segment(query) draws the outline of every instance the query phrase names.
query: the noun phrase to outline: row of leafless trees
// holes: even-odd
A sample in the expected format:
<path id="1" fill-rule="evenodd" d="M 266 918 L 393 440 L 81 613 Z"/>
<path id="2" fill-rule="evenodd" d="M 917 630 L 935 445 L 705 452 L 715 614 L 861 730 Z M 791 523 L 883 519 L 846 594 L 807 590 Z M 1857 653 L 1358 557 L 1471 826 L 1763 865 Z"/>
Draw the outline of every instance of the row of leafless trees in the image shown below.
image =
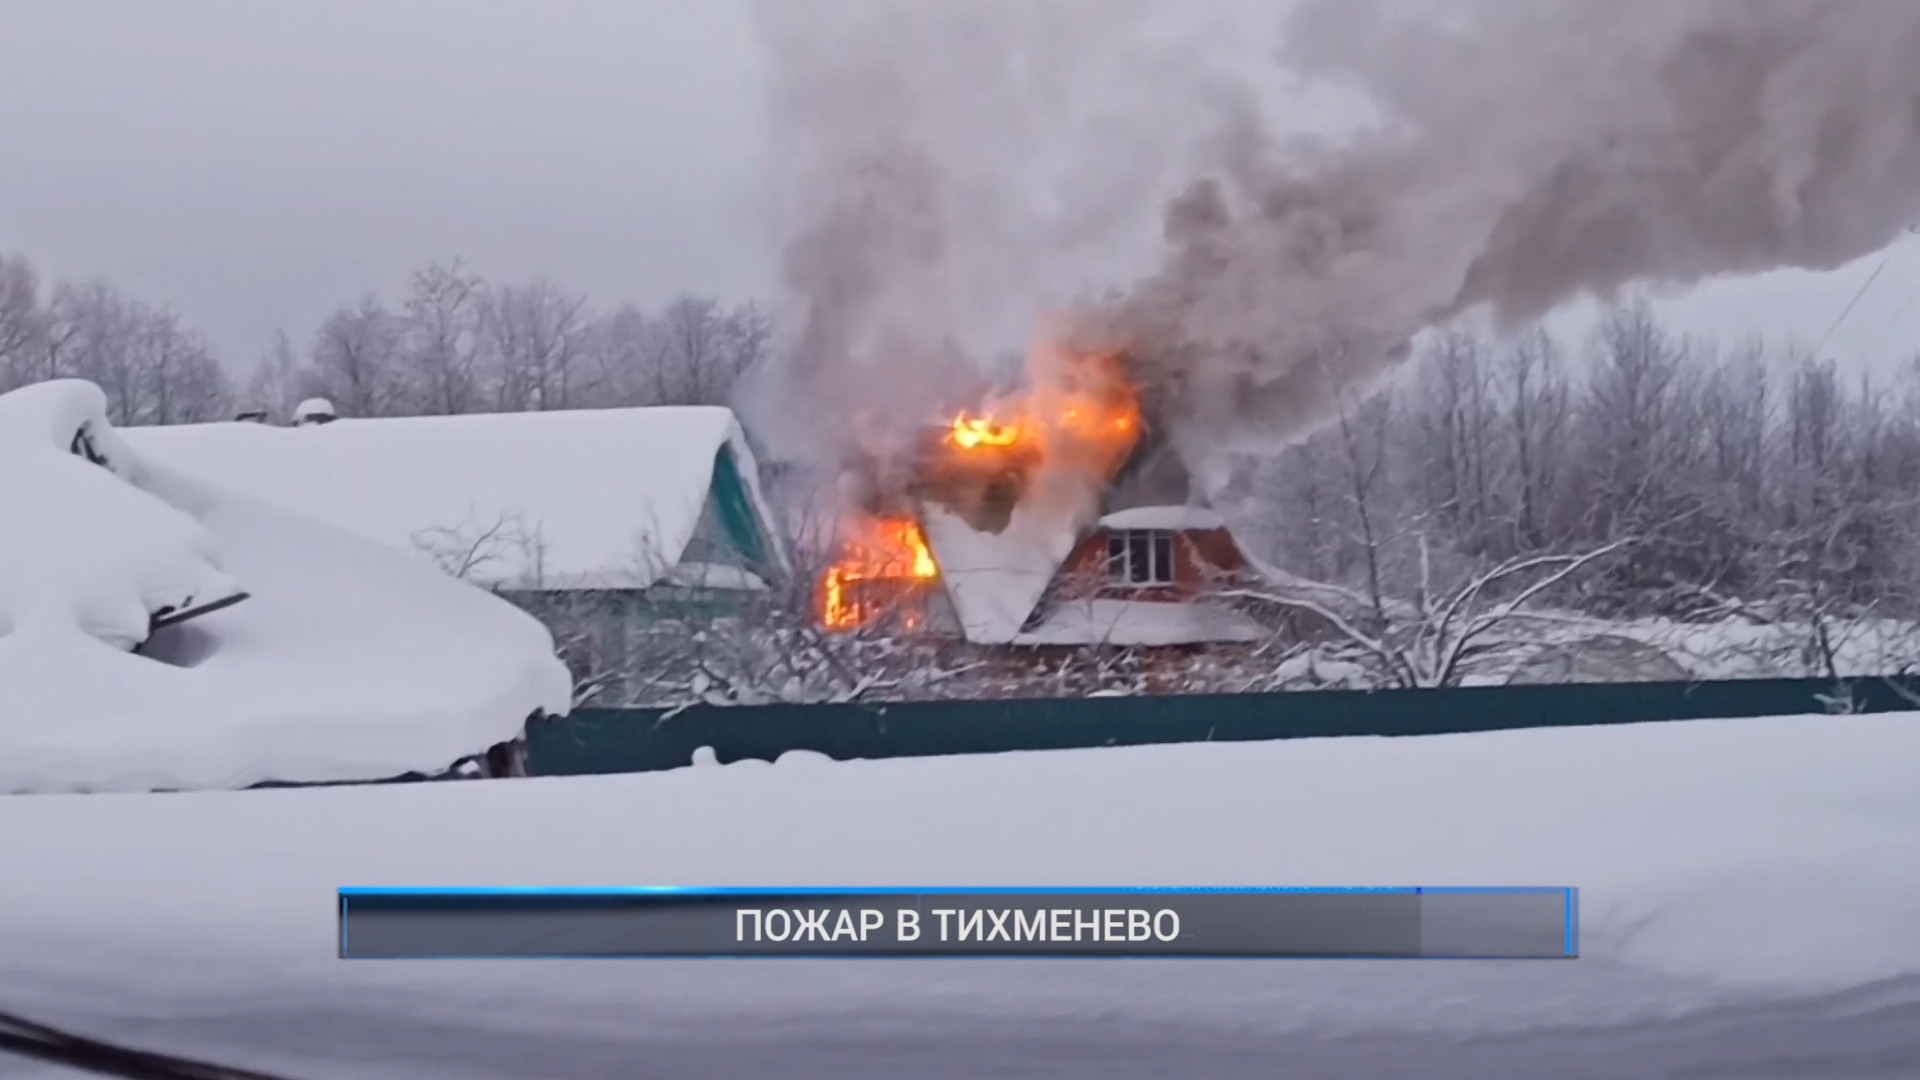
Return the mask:
<path id="1" fill-rule="evenodd" d="M 103 280 L 43 286 L 33 266 L 24 259 L 0 255 L 0 392 L 35 382 L 58 378 L 83 378 L 98 384 L 107 395 L 112 423 L 124 425 L 181 423 L 221 418 L 232 404 L 232 386 L 203 338 L 185 326 L 177 313 L 140 303 Z"/>
<path id="2" fill-rule="evenodd" d="M 0 391 L 46 379 L 76 377 L 99 383 L 110 399 L 113 423 L 127 425 L 183 423 L 225 418 L 243 409 L 264 409 L 284 418 L 302 397 L 327 396 L 344 415 L 380 416 L 725 402 L 739 378 L 767 355 L 772 327 L 765 312 L 751 304 L 728 308 L 711 299 L 682 297 L 653 312 L 626 304 L 605 312 L 593 310 L 585 297 L 542 278 L 514 284 L 488 281 L 457 261 L 431 265 L 413 275 L 405 294 L 393 302 L 371 294 L 328 315 L 305 346 L 282 334 L 272 345 L 249 384 L 237 388 L 206 342 L 173 312 L 142 303 L 103 280 L 48 285 L 25 258 L 0 256 Z"/>
<path id="3" fill-rule="evenodd" d="M 1920 567 L 1920 383 L 1913 368 L 1887 377 L 1843 376 L 1830 360 L 1748 347 L 1727 351 L 1667 333 L 1645 307 L 1614 312 L 1592 339 L 1575 349 L 1540 332 L 1506 344 L 1455 333 L 1434 343 L 1402 379 L 1278 460 L 1248 465 L 1238 492 L 1280 561 L 1297 572 L 1377 593 L 1411 596 L 1432 576 L 1464 580 L 1510 560 L 1624 546 L 1568 583 L 1556 598 L 1598 616 L 1791 618 L 1810 609 L 1912 615 Z"/>
<path id="4" fill-rule="evenodd" d="M 274 344 L 251 388 L 253 399 L 270 410 L 285 409 L 306 396 L 327 396 L 345 416 L 432 415 L 645 405 L 725 403 L 742 375 L 765 358 L 772 329 L 766 313 L 752 304 L 727 309 L 712 299 L 683 297 L 652 313 L 627 304 L 601 314 L 584 297 L 541 277 L 519 283 L 489 282 L 456 261 L 434 264 L 414 274 L 406 293 L 394 304 L 372 294 L 327 316 L 304 356 L 284 337 Z"/>

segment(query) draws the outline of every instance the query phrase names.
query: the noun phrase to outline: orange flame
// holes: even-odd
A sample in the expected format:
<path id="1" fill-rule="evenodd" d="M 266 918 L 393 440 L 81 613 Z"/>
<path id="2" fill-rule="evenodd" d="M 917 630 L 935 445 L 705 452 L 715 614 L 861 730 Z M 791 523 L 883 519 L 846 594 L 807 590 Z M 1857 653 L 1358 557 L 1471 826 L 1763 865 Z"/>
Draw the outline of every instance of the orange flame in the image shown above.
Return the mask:
<path id="1" fill-rule="evenodd" d="M 998 448 L 1015 446 L 1031 436 L 1022 423 L 1001 423 L 988 416 L 979 416 L 963 412 L 953 419 L 947 439 L 955 446 L 968 450 L 986 447 Z"/>
<path id="2" fill-rule="evenodd" d="M 860 535 L 843 543 L 840 559 L 825 573 L 821 587 L 821 623 L 832 630 L 854 630 L 866 625 L 883 613 L 889 600 L 897 599 L 902 592 L 938 578 L 939 571 L 917 523 L 909 518 L 869 519 Z M 869 582 L 882 585 L 879 589 L 865 587 Z"/>
<path id="3" fill-rule="evenodd" d="M 1011 455 L 1100 472 L 1108 471 L 1130 452 L 1139 432 L 1140 402 L 1121 369 L 1120 356 L 1110 353 L 1076 354 L 1044 342 L 1029 355 L 1029 371 L 1033 389 L 1018 397 L 988 404 L 981 412 L 963 412 L 949 422 L 943 441 L 963 459 L 976 454 Z"/>
<path id="4" fill-rule="evenodd" d="M 963 411 L 930 432 L 899 497 L 939 504 L 979 531 L 996 533 L 1006 528 L 1034 479 L 1048 472 L 1090 482 L 1086 488 L 1108 483 L 1137 445 L 1143 424 L 1141 399 L 1127 380 L 1121 353 L 1076 351 L 1045 338 L 1028 353 L 1029 390 L 985 403 L 978 411 Z M 860 516 L 858 528 L 843 538 L 839 557 L 819 581 L 819 618 L 826 628 L 844 631 L 863 628 L 885 614 L 912 629 L 921 619 L 917 602 L 941 575 L 915 516 Z M 862 502 L 869 507 L 903 505 L 881 499 Z M 1049 498 L 1082 484 L 1055 485 Z"/>

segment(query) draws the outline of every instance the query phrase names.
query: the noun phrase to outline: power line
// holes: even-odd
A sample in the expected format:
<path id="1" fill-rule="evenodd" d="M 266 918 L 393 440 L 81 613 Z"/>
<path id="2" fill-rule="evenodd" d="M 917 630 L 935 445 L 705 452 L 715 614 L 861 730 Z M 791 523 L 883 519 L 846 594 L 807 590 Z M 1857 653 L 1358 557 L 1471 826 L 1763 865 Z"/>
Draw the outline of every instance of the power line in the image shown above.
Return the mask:
<path id="1" fill-rule="evenodd" d="M 1823 353 L 1827 344 L 1852 313 L 1867 293 L 1882 275 L 1901 248 L 1897 242 L 1888 248 L 1885 254 L 1867 280 L 1854 295 L 1839 316 L 1828 329 L 1813 351 L 1815 358 Z M 1911 225 L 1905 232 L 1910 235 L 1920 230 L 1920 225 Z"/>
<path id="2" fill-rule="evenodd" d="M 71 1033 L 6 1012 L 0 1012 L 0 1052 L 123 1080 L 288 1080 L 280 1077 L 126 1047 Z"/>
<path id="3" fill-rule="evenodd" d="M 1812 353 L 1817 357 L 1823 353 L 1828 342 L 1844 323 L 1884 271 L 1896 252 L 1890 248 L 1870 277 L 1854 295 L 1845 308 L 1819 341 Z"/>
<path id="4" fill-rule="evenodd" d="M 1920 301 L 1920 291 L 1917 291 L 1876 331 L 1868 347 L 1869 352 L 1877 351 L 1880 345 L 1885 341 L 1888 334 Z M 1920 233 L 1920 224 L 1909 229 L 1909 233 Z"/>

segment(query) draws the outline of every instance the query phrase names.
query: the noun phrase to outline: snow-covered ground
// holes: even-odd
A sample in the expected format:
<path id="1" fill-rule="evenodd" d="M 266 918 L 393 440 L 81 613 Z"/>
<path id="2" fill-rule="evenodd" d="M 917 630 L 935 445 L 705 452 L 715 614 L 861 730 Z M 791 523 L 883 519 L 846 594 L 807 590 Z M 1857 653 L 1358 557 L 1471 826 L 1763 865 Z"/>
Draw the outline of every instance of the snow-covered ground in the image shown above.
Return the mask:
<path id="1" fill-rule="evenodd" d="M 157 465 L 124 444 L 106 420 L 104 394 L 90 383 L 59 380 L 0 395 L 0 792 L 238 787 L 262 781 L 361 780 L 440 770 L 516 736 L 534 711 L 566 711 L 572 682 L 545 627 L 508 604 L 412 558 Z M 156 618 L 198 611 L 191 620 L 155 630 Z"/>
<path id="2" fill-rule="evenodd" d="M 1017 634 L 1014 644 L 1040 646 L 1058 645 L 1073 646 L 1094 642 L 1117 647 L 1155 647 L 1201 643 L 1209 644 L 1258 642 L 1272 637 L 1270 630 L 1224 604 L 1157 602 L 1096 597 L 1059 603 L 1032 630 Z"/>
<path id="3" fill-rule="evenodd" d="M 1553 674 L 1540 681 L 1594 682 L 1826 678 L 1829 674 L 1816 627 L 1811 623 L 1762 625 L 1734 618 L 1693 624 L 1663 619 L 1603 620 L 1568 612 L 1537 611 L 1526 617 L 1507 619 L 1477 640 L 1487 651 L 1463 666 L 1461 686 L 1503 685 L 1550 653 L 1579 659 L 1585 675 Z M 1877 678 L 1920 670 L 1920 623 L 1886 618 L 1834 619 L 1824 626 L 1835 672 L 1848 679 Z M 1369 688 L 1387 684 L 1380 671 L 1346 641 L 1336 640 L 1294 653 L 1282 662 L 1248 670 L 1225 665 L 1246 683 L 1268 689 Z M 1621 641 L 1648 647 L 1656 656 L 1637 658 L 1621 655 Z M 1294 579 L 1287 587 L 1298 592 L 1317 587 Z M 1200 682 L 1205 673 L 1196 677 L 1195 693 L 1215 689 Z"/>
<path id="4" fill-rule="evenodd" d="M 842 763 L 807 756 L 638 776 L 179 795 L 24 796 L 0 799 L 0 1007 L 172 1050 L 315 1077 L 559 1077 L 918 1076 L 1637 1078 L 1675 1076 L 1886 1078 L 1920 1076 L 1920 715 L 1727 721 L 1438 737 L 1181 746 Z M 1570 962 L 1079 961 L 344 962 L 336 959 L 333 890 L 343 885 L 1573 885 L 1582 889 L 1582 959 Z"/>

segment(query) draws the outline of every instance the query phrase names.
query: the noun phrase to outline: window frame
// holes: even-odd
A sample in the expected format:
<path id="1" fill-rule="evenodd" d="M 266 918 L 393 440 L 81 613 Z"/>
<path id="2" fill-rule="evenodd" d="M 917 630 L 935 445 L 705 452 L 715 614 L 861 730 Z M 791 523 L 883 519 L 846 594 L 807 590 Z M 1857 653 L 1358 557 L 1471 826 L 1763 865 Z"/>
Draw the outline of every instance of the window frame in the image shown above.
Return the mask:
<path id="1" fill-rule="evenodd" d="M 1175 547 L 1177 531 L 1162 529 L 1116 529 L 1107 531 L 1104 567 L 1105 579 L 1109 585 L 1132 588 L 1170 587 L 1178 584 L 1178 561 Z"/>

